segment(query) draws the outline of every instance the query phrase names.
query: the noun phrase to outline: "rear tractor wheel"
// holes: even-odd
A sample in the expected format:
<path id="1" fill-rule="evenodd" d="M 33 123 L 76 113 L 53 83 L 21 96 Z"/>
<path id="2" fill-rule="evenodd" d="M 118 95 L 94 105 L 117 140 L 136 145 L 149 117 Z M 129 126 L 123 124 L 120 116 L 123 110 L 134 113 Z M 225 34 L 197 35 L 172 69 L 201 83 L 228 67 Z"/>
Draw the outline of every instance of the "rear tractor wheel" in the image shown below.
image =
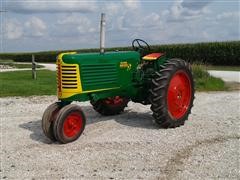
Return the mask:
<path id="1" fill-rule="evenodd" d="M 150 95 L 149 99 L 151 103 L 151 109 L 153 112 L 153 116 L 157 124 L 164 128 L 172 128 L 177 127 L 183 125 L 188 118 L 189 114 L 191 113 L 191 109 L 193 105 L 194 95 L 194 84 L 191 70 L 190 65 L 186 62 L 180 59 L 170 59 L 165 63 L 160 71 L 155 73 L 155 77 L 152 80 L 152 86 L 150 90 Z"/>
<path id="2" fill-rule="evenodd" d="M 63 144 L 68 143 L 74 141 L 79 138 L 83 131 L 85 127 L 86 120 L 85 116 L 83 112 L 79 106 L 73 104 L 69 104 L 69 105 L 64 106 L 59 112 L 54 123 L 54 127 L 53 128 L 54 135 L 58 142 L 63 143 Z"/>
<path id="3" fill-rule="evenodd" d="M 119 114 L 124 111 L 124 109 L 127 105 L 129 101 L 129 99 L 124 97 L 119 96 L 115 96 L 115 97 L 108 98 L 96 101 L 93 101 L 93 100 L 90 102 L 95 110 L 99 113 L 106 116 L 110 115 L 114 115 Z"/>

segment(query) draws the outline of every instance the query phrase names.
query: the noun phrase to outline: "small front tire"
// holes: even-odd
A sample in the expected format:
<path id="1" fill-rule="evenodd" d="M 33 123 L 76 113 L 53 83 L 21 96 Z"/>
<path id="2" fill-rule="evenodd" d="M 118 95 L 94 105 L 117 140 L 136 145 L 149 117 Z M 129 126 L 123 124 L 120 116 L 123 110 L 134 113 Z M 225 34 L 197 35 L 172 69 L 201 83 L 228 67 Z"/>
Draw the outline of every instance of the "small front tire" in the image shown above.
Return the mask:
<path id="1" fill-rule="evenodd" d="M 43 132 L 50 140 L 55 141 L 56 141 L 56 139 L 53 132 L 53 124 L 60 109 L 61 108 L 57 102 L 54 103 L 48 106 L 46 110 L 45 110 L 43 115 L 42 118 L 42 128 Z"/>
<path id="2" fill-rule="evenodd" d="M 85 128 L 86 120 L 85 116 L 83 112 L 79 106 L 72 104 L 68 105 L 67 105 L 60 110 L 55 122 L 53 130 L 54 130 L 54 135 L 58 141 L 59 142 L 64 144 L 72 142 L 79 138 Z"/>

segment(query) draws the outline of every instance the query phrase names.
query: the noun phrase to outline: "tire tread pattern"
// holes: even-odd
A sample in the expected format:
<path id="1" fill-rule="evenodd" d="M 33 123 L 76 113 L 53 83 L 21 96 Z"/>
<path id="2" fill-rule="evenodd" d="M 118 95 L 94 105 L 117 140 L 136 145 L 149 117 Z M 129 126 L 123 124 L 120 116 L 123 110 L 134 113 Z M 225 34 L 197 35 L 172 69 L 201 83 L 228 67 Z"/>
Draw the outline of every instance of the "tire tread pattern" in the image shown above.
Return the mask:
<path id="1" fill-rule="evenodd" d="M 153 79 L 152 80 L 152 85 L 150 90 L 149 91 L 149 101 L 151 102 L 151 106 L 150 109 L 152 110 L 155 121 L 160 127 L 165 128 L 174 128 L 185 124 L 183 123 L 187 120 L 193 106 L 194 94 L 195 90 L 194 89 L 194 83 L 191 70 L 190 64 L 181 59 L 177 59 L 175 58 L 169 60 L 163 65 L 161 67 L 162 69 L 158 72 L 156 72 Z M 189 77 L 192 89 L 192 93 L 191 91 L 192 96 L 190 102 L 190 104 L 188 110 L 183 117 L 177 120 L 172 117 L 168 111 L 167 104 L 167 94 L 168 88 L 170 81 L 173 76 L 178 70 L 182 70 L 186 72 Z"/>
<path id="2" fill-rule="evenodd" d="M 56 118 L 56 116 L 53 117 L 53 113 L 56 111 L 59 111 L 60 107 L 57 102 L 54 103 L 48 106 L 46 110 L 45 110 L 43 115 L 42 118 L 42 128 L 43 132 L 50 140 L 55 141 L 56 141 L 56 139 L 53 132 L 53 124 Z"/>

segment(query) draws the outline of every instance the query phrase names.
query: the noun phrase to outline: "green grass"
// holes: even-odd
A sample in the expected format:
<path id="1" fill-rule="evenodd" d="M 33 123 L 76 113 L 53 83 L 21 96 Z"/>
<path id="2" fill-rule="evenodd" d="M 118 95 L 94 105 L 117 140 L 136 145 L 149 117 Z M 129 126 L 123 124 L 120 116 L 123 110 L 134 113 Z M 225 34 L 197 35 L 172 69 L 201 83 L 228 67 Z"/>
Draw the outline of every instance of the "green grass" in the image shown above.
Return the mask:
<path id="1" fill-rule="evenodd" d="M 209 70 L 213 70 L 228 71 L 240 71 L 240 66 L 206 66 L 206 69 Z"/>
<path id="2" fill-rule="evenodd" d="M 0 59 L 0 63 L 13 63 L 14 61 L 15 60 L 9 59 Z"/>
<path id="3" fill-rule="evenodd" d="M 32 77 L 31 71 L 23 71 L 5 72 L 1 72 L 0 75 L 0 97 L 11 96 L 21 96 L 42 95 L 52 95 L 56 94 L 56 73 L 51 71 L 45 70 L 40 70 L 38 71 L 37 72 L 37 80 L 33 80 Z"/>
<path id="4" fill-rule="evenodd" d="M 223 80 L 222 79 L 211 76 L 210 75 L 206 70 L 206 68 L 204 65 L 200 65 L 194 64 L 192 66 L 193 75 L 195 82 L 195 87 L 197 91 L 219 91 L 226 90 L 228 89 Z"/>
<path id="5" fill-rule="evenodd" d="M 51 71 L 45 70 L 38 70 L 37 73 L 37 80 L 33 80 L 32 77 L 31 71 L 26 71 L 4 72 L 0 72 L 0 97 L 13 96 L 20 96 L 43 95 L 56 95 L 56 73 Z M 213 91 L 228 90 L 224 83 L 221 79 L 210 76 L 204 69 L 203 65 L 193 65 L 192 67 L 193 71 L 193 75 L 195 80 L 195 86 L 197 91 Z"/>
<path id="6" fill-rule="evenodd" d="M 3 61 L 5 62 L 0 62 L 0 65 L 7 65 L 13 68 L 20 68 L 18 69 L 27 68 L 32 68 L 32 64 L 17 63 L 12 62 L 8 61 L 7 62 Z M 39 65 L 35 66 L 38 68 L 42 68 L 45 66 Z"/>

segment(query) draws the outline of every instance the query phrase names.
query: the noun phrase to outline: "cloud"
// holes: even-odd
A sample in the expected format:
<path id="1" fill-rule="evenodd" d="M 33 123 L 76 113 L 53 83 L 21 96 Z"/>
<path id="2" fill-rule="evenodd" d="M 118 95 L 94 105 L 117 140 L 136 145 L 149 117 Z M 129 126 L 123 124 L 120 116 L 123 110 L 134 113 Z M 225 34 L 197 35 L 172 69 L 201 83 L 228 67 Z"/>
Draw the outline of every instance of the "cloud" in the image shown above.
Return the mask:
<path id="1" fill-rule="evenodd" d="M 129 30 L 129 27 L 126 26 L 125 20 L 125 16 L 120 16 L 119 18 L 118 16 L 116 23 L 117 21 L 117 28 L 116 26 L 117 30 L 123 31 L 125 31 Z"/>
<path id="2" fill-rule="evenodd" d="M 202 1 L 198 0 L 183 0 L 181 4 L 183 8 L 187 8 L 191 10 L 196 10 L 194 11 L 202 9 L 207 6 L 207 5 L 213 1 L 215 0 L 204 0 Z"/>
<path id="3" fill-rule="evenodd" d="M 44 34 L 47 29 L 47 27 L 45 23 L 40 18 L 36 17 L 32 17 L 26 22 L 25 22 L 24 26 L 26 31 L 26 35 L 29 36 L 39 37 L 44 36 Z"/>
<path id="4" fill-rule="evenodd" d="M 96 2 L 94 1 L 70 1 L 60 0 L 56 1 L 50 0 L 49 1 L 43 0 L 34 0 L 32 1 L 9 1 L 6 6 L 7 6 L 7 10 L 10 11 L 18 13 L 50 13 L 69 12 L 76 12 L 83 13 L 92 12 L 97 9 Z"/>
<path id="5" fill-rule="evenodd" d="M 88 25 L 90 24 L 90 20 L 87 17 L 79 15 L 80 14 L 70 14 L 72 15 L 65 16 L 57 21 L 57 24 L 62 25 L 77 25 L 81 24 Z"/>
<path id="6" fill-rule="evenodd" d="M 160 15 L 154 12 L 149 13 L 151 14 L 145 15 L 141 15 L 144 17 L 140 18 L 139 19 L 140 15 L 139 14 L 133 15 L 128 18 L 124 17 L 123 18 L 124 22 L 122 23 L 127 27 L 131 29 L 142 31 L 143 29 L 160 28 L 161 24 L 162 26 L 162 22 L 160 16 Z"/>
<path id="7" fill-rule="evenodd" d="M 222 13 L 217 15 L 216 19 L 219 20 L 233 18 L 238 18 L 239 20 L 240 16 L 239 12 L 224 12 Z"/>
<path id="8" fill-rule="evenodd" d="M 145 17 L 144 16 L 142 24 L 147 28 L 156 27 L 157 27 L 159 28 L 162 24 L 162 22 L 159 14 L 158 14 L 154 12 L 151 13 Z"/>
<path id="9" fill-rule="evenodd" d="M 102 12 L 105 12 L 109 17 L 110 15 L 110 17 L 119 13 L 123 10 L 123 7 L 121 3 L 119 2 L 105 2 L 102 8 Z"/>
<path id="10" fill-rule="evenodd" d="M 51 34 L 51 35 L 56 36 L 68 37 L 79 36 L 80 34 L 84 34 L 85 35 L 88 33 L 93 33 L 97 31 L 98 29 L 99 23 L 97 24 L 93 24 L 91 20 L 87 17 L 83 15 L 77 14 L 71 14 L 66 16 L 58 16 L 58 19 L 54 25 L 54 29 Z"/>
<path id="11" fill-rule="evenodd" d="M 137 20 L 138 20 L 140 16 L 139 12 L 141 11 L 141 1 L 139 0 L 123 0 L 119 1 L 106 1 L 100 5 L 103 7 L 101 8 L 102 12 L 105 12 L 107 16 L 106 18 L 107 20 L 107 30 L 110 31 L 125 31 L 129 30 L 128 22 L 128 18 L 132 23 L 132 24 Z"/>
<path id="12" fill-rule="evenodd" d="M 140 6 L 140 1 L 138 0 L 122 0 L 124 5 L 127 9 L 133 10 L 139 8 Z"/>
<path id="13" fill-rule="evenodd" d="M 6 24 L 6 35 L 5 33 L 6 38 L 10 40 L 14 40 L 26 37 L 40 37 L 44 36 L 46 31 L 47 31 L 47 26 L 40 18 L 36 17 L 32 17 L 28 19 L 27 20 L 25 23 L 23 23 L 15 18 L 13 19 L 9 19 Z"/>
<path id="14" fill-rule="evenodd" d="M 189 0 L 176 0 L 171 7 L 169 12 L 165 11 L 165 16 L 168 16 L 168 20 L 171 21 L 185 21 L 195 19 L 200 17 L 205 14 L 209 13 L 209 10 L 207 9 L 207 5 L 213 0 L 207 1 Z"/>
<path id="15" fill-rule="evenodd" d="M 18 39 L 22 37 L 23 35 L 23 28 L 21 24 L 18 20 L 14 19 L 10 19 L 6 24 L 6 33 L 5 35 L 7 39 L 12 40 Z"/>

